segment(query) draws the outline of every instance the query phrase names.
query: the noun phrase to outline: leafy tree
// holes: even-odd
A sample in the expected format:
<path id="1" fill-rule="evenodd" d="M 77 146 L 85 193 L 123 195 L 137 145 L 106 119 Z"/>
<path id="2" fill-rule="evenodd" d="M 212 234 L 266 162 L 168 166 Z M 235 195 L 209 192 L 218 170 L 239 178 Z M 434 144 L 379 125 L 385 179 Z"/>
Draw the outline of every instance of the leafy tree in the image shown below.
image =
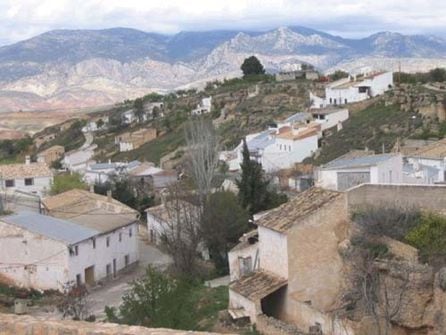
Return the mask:
<path id="1" fill-rule="evenodd" d="M 140 122 L 143 120 L 144 110 L 144 104 L 142 99 L 141 98 L 137 98 L 134 102 L 134 112 L 136 117 L 137 117 Z"/>
<path id="2" fill-rule="evenodd" d="M 74 189 L 87 189 L 87 185 L 83 181 L 81 175 L 77 173 L 71 174 L 61 174 L 54 177 L 53 185 L 51 187 L 51 194 L 54 195 L 68 191 Z"/>
<path id="3" fill-rule="evenodd" d="M 260 61 L 255 56 L 251 56 L 251 57 L 245 59 L 242 65 L 241 64 L 241 69 L 243 72 L 244 77 L 252 75 L 255 75 L 264 74 L 265 72 L 264 68 Z"/>
<path id="4" fill-rule="evenodd" d="M 332 74 L 330 75 L 330 79 L 334 81 L 336 81 L 340 79 L 346 78 L 350 75 L 346 72 L 341 70 L 337 70 Z"/>
<path id="5" fill-rule="evenodd" d="M 240 180 L 236 181 L 239 191 L 239 199 L 243 207 L 246 208 L 251 215 L 263 210 L 267 208 L 268 190 L 269 181 L 265 179 L 261 164 L 251 159 L 248 147 L 245 138 L 243 141 L 243 160 L 241 166 L 242 175 Z"/>
<path id="6" fill-rule="evenodd" d="M 446 80 L 446 69 L 440 68 L 436 68 L 432 70 L 429 73 L 430 80 L 434 82 L 445 82 Z"/>
<path id="7" fill-rule="evenodd" d="M 124 295 L 123 302 L 119 308 L 118 315 L 115 310 L 110 308 L 106 308 L 106 313 L 109 320 L 114 322 L 158 328 L 157 327 L 183 329 L 193 329 L 195 325 L 193 316 L 194 310 L 190 301 L 191 298 L 192 284 L 184 280 L 176 280 L 152 268 L 148 268 L 144 277 L 138 279 L 132 283 L 130 291 Z"/>
<path id="8" fill-rule="evenodd" d="M 236 195 L 228 191 L 222 191 L 211 194 L 205 206 L 202 227 L 204 240 L 209 249 L 211 257 L 216 267 L 221 273 L 228 273 L 228 263 L 227 254 L 230 249 L 238 243 L 240 236 L 248 230 L 248 223 L 249 217 L 247 212 L 240 205 Z"/>
<path id="9" fill-rule="evenodd" d="M 104 121 L 101 119 L 99 119 L 96 124 L 97 124 L 97 126 L 100 130 L 104 125 Z"/>

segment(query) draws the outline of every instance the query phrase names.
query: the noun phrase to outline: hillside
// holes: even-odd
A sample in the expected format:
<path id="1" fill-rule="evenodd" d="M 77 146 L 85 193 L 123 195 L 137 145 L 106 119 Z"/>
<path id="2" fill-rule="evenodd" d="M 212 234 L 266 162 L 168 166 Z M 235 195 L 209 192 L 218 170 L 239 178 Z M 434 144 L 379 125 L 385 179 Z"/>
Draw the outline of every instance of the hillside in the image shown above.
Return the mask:
<path id="1" fill-rule="evenodd" d="M 311 29 L 296 26 L 279 28 L 263 32 L 233 31 L 184 32 L 171 36 L 143 32 L 134 29 L 116 28 L 101 30 L 55 30 L 12 45 L 0 47 L 0 111 L 30 110 L 79 108 L 113 104 L 118 101 L 135 98 L 153 91 L 165 91 L 192 86 L 204 86 L 207 81 L 219 78 L 230 78 L 240 75 L 240 64 L 247 57 L 255 53 L 270 72 L 289 69 L 297 63 L 311 63 L 321 70 L 333 70 L 337 68 L 352 70 L 364 65 L 371 65 L 385 69 L 396 70 L 400 61 L 405 71 L 419 71 L 439 66 L 446 66 L 446 40 L 433 36 L 408 36 L 395 33 L 383 32 L 361 39 L 347 39 Z"/>

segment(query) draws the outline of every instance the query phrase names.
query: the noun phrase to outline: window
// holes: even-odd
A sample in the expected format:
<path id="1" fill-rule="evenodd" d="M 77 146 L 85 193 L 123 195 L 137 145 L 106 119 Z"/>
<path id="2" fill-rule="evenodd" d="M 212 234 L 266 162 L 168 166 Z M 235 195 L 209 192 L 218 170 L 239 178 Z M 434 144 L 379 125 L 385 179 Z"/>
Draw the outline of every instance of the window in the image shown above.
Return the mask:
<path id="1" fill-rule="evenodd" d="M 110 237 L 107 237 L 106 240 L 106 247 L 109 247 L 110 245 Z"/>
<path id="2" fill-rule="evenodd" d="M 123 241 L 122 240 L 122 233 L 119 233 L 119 242 Z"/>
<path id="3" fill-rule="evenodd" d="M 124 259 L 125 267 L 126 267 L 130 264 L 130 260 L 129 255 L 125 255 Z"/>
<path id="4" fill-rule="evenodd" d="M 240 257 L 239 259 L 239 263 L 240 275 L 243 276 L 252 272 L 252 258 L 250 257 L 245 257 L 247 258 Z"/>
<path id="5" fill-rule="evenodd" d="M 109 277 L 110 277 L 112 272 L 111 271 L 111 264 L 107 264 L 106 267 L 106 276 Z"/>
<path id="6" fill-rule="evenodd" d="M 5 187 L 14 187 L 15 185 L 15 180 L 11 179 L 9 180 L 5 180 Z"/>
<path id="7" fill-rule="evenodd" d="M 70 248 L 69 249 L 70 256 L 77 256 L 79 253 L 79 249 L 77 245 L 75 246 L 74 246 Z"/>
<path id="8" fill-rule="evenodd" d="M 347 98 L 346 100 L 345 98 L 345 104 L 349 103 L 348 102 Z"/>
<path id="9" fill-rule="evenodd" d="M 129 231 L 129 237 L 132 237 L 132 228 L 130 228 Z"/>
<path id="10" fill-rule="evenodd" d="M 76 277 L 76 284 L 77 286 L 81 286 L 82 283 L 81 274 L 77 274 Z"/>
<path id="11" fill-rule="evenodd" d="M 34 185 L 34 178 L 25 178 L 24 181 L 25 182 L 25 186 L 30 186 Z"/>
<path id="12" fill-rule="evenodd" d="M 96 239 L 94 238 L 92 239 L 93 249 L 96 249 Z"/>

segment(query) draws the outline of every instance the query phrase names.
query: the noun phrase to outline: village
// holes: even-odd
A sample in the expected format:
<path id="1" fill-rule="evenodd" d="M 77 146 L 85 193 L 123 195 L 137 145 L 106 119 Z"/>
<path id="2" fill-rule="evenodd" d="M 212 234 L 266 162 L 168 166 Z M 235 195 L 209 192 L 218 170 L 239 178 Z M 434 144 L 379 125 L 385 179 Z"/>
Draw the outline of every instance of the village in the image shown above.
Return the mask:
<path id="1" fill-rule="evenodd" d="M 414 99 L 395 73 L 366 68 L 335 78 L 321 74 L 311 67 L 296 65 L 296 70 L 265 77 L 276 85 L 305 84 L 303 108 L 268 119 L 229 143 L 220 138 L 227 124 L 244 123 L 245 114 L 237 110 L 238 105 L 247 105 L 265 91 L 262 80 L 247 84 L 242 99 L 234 94 L 215 94 L 224 84 L 213 82 L 193 100 L 187 92 L 176 92 L 190 107 L 182 119 L 171 111 L 169 98 L 154 95 L 125 104 L 112 113 L 95 113 L 78 123 L 69 122 L 37 134 L 32 139 L 33 152 L 21 152 L 22 162 L 0 164 L 0 307 L 0 312 L 48 318 L 114 322 L 125 324 L 245 334 L 371 335 L 376 334 L 443 334 L 446 294 L 446 269 L 444 243 L 446 231 L 446 139 L 425 134 L 444 131 L 432 124 L 446 119 L 445 100 Z M 400 122 L 411 131 L 419 131 L 419 139 L 395 135 L 395 140 L 369 147 L 351 146 L 339 154 L 329 149 L 330 140 L 341 138 L 363 111 L 376 107 L 396 109 L 407 117 Z M 182 284 L 202 297 L 218 295 L 219 316 L 206 314 L 194 324 L 187 324 L 188 314 L 174 324 L 173 317 L 163 323 L 163 313 L 182 313 L 173 306 L 185 307 L 190 298 L 181 290 Z M 150 162 L 141 152 L 176 133 L 169 115 L 175 115 L 185 140 Z M 142 318 L 139 304 L 154 285 L 166 285 L 151 315 Z M 59 139 L 72 131 L 76 135 L 63 145 Z M 80 136 L 85 140 L 73 146 Z"/>

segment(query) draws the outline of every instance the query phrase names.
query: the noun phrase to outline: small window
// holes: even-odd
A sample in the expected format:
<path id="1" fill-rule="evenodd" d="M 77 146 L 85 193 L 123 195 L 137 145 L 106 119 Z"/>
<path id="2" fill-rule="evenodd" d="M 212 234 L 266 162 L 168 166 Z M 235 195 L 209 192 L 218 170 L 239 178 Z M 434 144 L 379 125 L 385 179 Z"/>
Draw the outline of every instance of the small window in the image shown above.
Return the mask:
<path id="1" fill-rule="evenodd" d="M 123 241 L 122 240 L 122 233 L 119 233 L 119 242 Z"/>
<path id="2" fill-rule="evenodd" d="M 129 231 L 129 237 L 132 237 L 132 228 L 130 228 Z"/>
<path id="3" fill-rule="evenodd" d="M 25 178 L 24 181 L 25 182 L 25 186 L 30 186 L 34 185 L 34 178 Z"/>
<path id="4" fill-rule="evenodd" d="M 15 185 L 15 180 L 11 179 L 9 180 L 5 180 L 5 187 L 14 187 Z"/>
<path id="5" fill-rule="evenodd" d="M 111 264 L 107 264 L 106 267 L 106 276 L 109 277 L 110 277 L 112 273 L 111 270 Z"/>
<path id="6" fill-rule="evenodd" d="M 73 247 L 72 246 L 69 250 L 70 254 L 70 256 L 77 256 L 79 253 L 79 249 L 77 245 Z"/>
<path id="7" fill-rule="evenodd" d="M 130 263 L 130 260 L 129 255 L 125 255 L 124 259 L 125 263 L 124 261 L 125 265 L 126 268 Z"/>
<path id="8" fill-rule="evenodd" d="M 110 237 L 107 237 L 106 240 L 106 247 L 109 247 L 110 245 Z"/>
<path id="9" fill-rule="evenodd" d="M 94 238 L 92 239 L 93 249 L 96 249 L 96 239 Z"/>
<path id="10" fill-rule="evenodd" d="M 82 283 L 81 274 L 77 274 L 76 277 L 76 284 L 77 286 L 81 286 Z"/>

